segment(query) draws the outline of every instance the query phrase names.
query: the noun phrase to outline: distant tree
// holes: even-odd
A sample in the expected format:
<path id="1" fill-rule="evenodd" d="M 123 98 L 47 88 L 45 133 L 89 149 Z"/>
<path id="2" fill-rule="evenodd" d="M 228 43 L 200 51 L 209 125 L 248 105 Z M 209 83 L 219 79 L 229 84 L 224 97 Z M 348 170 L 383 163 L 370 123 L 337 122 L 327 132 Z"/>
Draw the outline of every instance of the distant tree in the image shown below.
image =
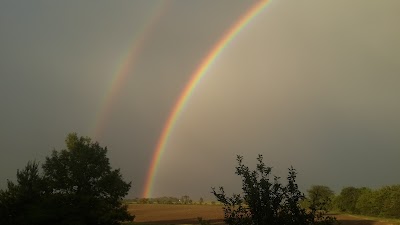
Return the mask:
<path id="1" fill-rule="evenodd" d="M 344 188 L 341 193 L 338 205 L 342 206 L 341 210 L 351 213 L 357 213 L 370 216 L 379 216 L 393 218 L 400 218 L 400 185 L 394 185 L 390 186 L 385 186 L 378 189 L 373 190 L 368 188 L 357 188 L 356 192 L 354 188 Z M 355 209 L 351 209 L 354 200 L 354 196 L 356 196 L 357 200 L 355 205 Z M 347 207 L 350 205 L 351 207 Z"/>
<path id="2" fill-rule="evenodd" d="M 133 220 L 134 217 L 127 212 L 127 206 L 122 203 L 122 199 L 130 189 L 131 183 L 124 182 L 119 169 L 112 171 L 107 156 L 107 148 L 100 147 L 97 142 L 93 143 L 89 137 L 78 137 L 76 133 L 70 133 L 66 139 L 67 149 L 59 151 L 54 150 L 51 156 L 46 158 L 43 168 L 43 175 L 39 175 L 38 164 L 34 162 L 28 164 L 24 170 L 17 172 L 17 184 L 8 181 L 8 190 L 0 192 L 0 225 L 11 224 L 17 225 L 22 224 L 55 224 L 116 225 L 123 221 Z"/>
<path id="3" fill-rule="evenodd" d="M 365 215 L 371 216 L 375 216 L 379 215 L 383 205 L 377 206 L 378 201 L 377 203 L 378 196 L 376 191 L 372 191 L 372 190 L 368 188 L 361 194 L 357 200 L 356 204 L 356 208 L 359 213 Z"/>
<path id="4" fill-rule="evenodd" d="M 396 218 L 400 218 L 400 185 L 393 185 L 391 186 L 385 186 L 377 190 L 373 191 L 374 195 L 374 200 L 373 204 L 375 209 L 379 208 L 379 213 L 377 216 L 389 217 Z"/>
<path id="5" fill-rule="evenodd" d="M 320 185 L 314 185 L 309 189 L 307 190 L 308 194 L 307 197 L 310 209 L 315 211 L 320 210 L 328 211 L 328 210 L 332 209 L 332 204 L 331 204 L 334 197 L 334 193 L 329 187 Z"/>
<path id="6" fill-rule="evenodd" d="M 159 197 L 151 199 L 152 202 L 155 202 L 159 204 L 173 204 L 180 201 L 179 200 L 179 199 L 175 197 L 169 197 L 163 196 L 165 197 Z"/>
<path id="7" fill-rule="evenodd" d="M 201 197 L 200 196 L 199 203 L 199 204 L 203 204 L 204 203 L 204 199 Z"/>
<path id="8" fill-rule="evenodd" d="M 256 170 L 250 170 L 247 166 L 243 165 L 243 156 L 237 156 L 238 165 L 236 168 L 236 174 L 242 177 L 242 185 L 243 195 L 235 194 L 231 197 L 226 196 L 224 188 L 220 187 L 218 192 L 214 187 L 212 191 L 218 201 L 222 202 L 225 218 L 225 222 L 230 225 L 295 225 L 318 224 L 333 224 L 337 221 L 331 217 L 326 217 L 322 215 L 318 217 L 311 211 L 305 209 L 300 206 L 300 202 L 306 197 L 299 191 L 296 182 L 296 178 L 297 172 L 292 168 L 289 169 L 289 173 L 287 177 L 287 185 L 282 185 L 279 181 L 279 177 L 274 176 L 273 183 L 270 179 L 272 168 L 268 167 L 264 164 L 262 155 L 258 155 Z"/>
<path id="9" fill-rule="evenodd" d="M 149 203 L 149 199 L 147 198 L 140 198 L 139 201 L 140 204 L 148 204 Z"/>
<path id="10" fill-rule="evenodd" d="M 169 197 L 169 201 L 173 204 L 175 204 L 179 202 L 179 199 L 175 197 Z"/>
<path id="11" fill-rule="evenodd" d="M 192 202 L 191 198 L 187 195 L 183 196 L 181 198 L 181 203 L 184 204 L 191 204 Z"/>
<path id="12" fill-rule="evenodd" d="M 339 210 L 343 212 L 354 213 L 359 213 L 359 211 L 356 207 L 357 202 L 363 191 L 367 191 L 367 188 L 363 187 L 363 188 L 350 187 L 346 187 L 341 190 L 341 191 L 339 195 L 336 200 L 336 205 Z"/>

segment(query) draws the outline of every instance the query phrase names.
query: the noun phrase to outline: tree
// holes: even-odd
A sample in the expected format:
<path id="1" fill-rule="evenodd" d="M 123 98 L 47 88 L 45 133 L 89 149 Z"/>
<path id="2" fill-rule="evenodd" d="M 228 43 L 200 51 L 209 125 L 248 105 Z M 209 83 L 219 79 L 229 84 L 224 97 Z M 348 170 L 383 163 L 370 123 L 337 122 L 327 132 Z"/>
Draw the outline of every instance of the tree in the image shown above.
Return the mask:
<path id="1" fill-rule="evenodd" d="M 66 141 L 67 148 L 58 152 L 54 150 L 51 156 L 47 157 L 43 167 L 46 179 L 52 188 L 52 192 L 62 203 L 66 211 L 61 219 L 72 223 L 93 224 L 119 224 L 119 221 L 128 220 L 134 219 L 127 211 L 127 206 L 122 204 L 122 198 L 128 194 L 131 184 L 124 182 L 119 169 L 112 170 L 107 157 L 107 147 L 103 148 L 96 142 L 92 142 L 90 138 L 86 137 L 78 137 L 76 133 L 68 134 Z"/>
<path id="2" fill-rule="evenodd" d="M 334 218 L 321 216 L 317 218 L 312 212 L 300 207 L 300 203 L 305 197 L 299 190 L 296 181 L 296 177 L 297 173 L 295 169 L 289 167 L 289 172 L 287 178 L 287 185 L 282 185 L 279 181 L 279 177 L 274 176 L 273 183 L 270 179 L 272 168 L 268 167 L 264 164 L 262 155 L 258 155 L 256 170 L 251 170 L 243 164 L 243 156 L 237 156 L 238 165 L 236 168 L 236 174 L 240 176 L 242 180 L 242 185 L 243 195 L 235 194 L 231 197 L 226 196 L 224 188 L 220 186 L 219 191 L 212 187 L 212 193 L 223 205 L 224 214 L 226 223 L 230 225 L 265 225 L 269 224 L 274 225 L 290 225 L 321 224 L 332 224 L 335 222 Z"/>
<path id="3" fill-rule="evenodd" d="M 358 188 L 350 187 L 344 188 L 338 198 L 337 204 L 338 204 L 340 210 L 352 213 L 358 213 L 363 215 L 374 216 L 378 216 L 394 218 L 400 218 L 400 185 L 394 185 L 390 186 L 385 186 L 378 189 L 373 190 L 369 188 Z M 353 205 L 356 198 L 356 203 L 353 209 Z"/>
<path id="4" fill-rule="evenodd" d="M 334 197 L 334 193 L 329 187 L 320 185 L 314 185 L 309 189 L 307 190 L 308 194 L 308 200 L 310 209 L 316 211 L 316 210 L 320 210 L 327 211 L 331 209 L 331 204 Z"/>
<path id="5" fill-rule="evenodd" d="M 187 195 L 183 195 L 185 196 L 182 196 L 180 200 L 181 200 L 181 204 L 191 204 L 192 202 L 191 198 Z"/>
<path id="6" fill-rule="evenodd" d="M 150 202 L 148 198 L 141 198 L 139 201 L 140 204 L 149 204 L 149 202 Z"/>
<path id="7" fill-rule="evenodd" d="M 204 199 L 201 197 L 200 196 L 199 203 L 201 206 L 204 202 Z"/>
<path id="8" fill-rule="evenodd" d="M 45 210 L 47 202 L 43 200 L 47 195 L 46 191 L 48 190 L 45 185 L 43 178 L 39 174 L 38 163 L 34 161 L 28 163 L 26 167 L 22 171 L 18 170 L 17 173 L 17 182 L 15 185 L 12 181 L 7 181 L 7 191 L 0 191 L 0 224 L 41 224 L 51 216 L 49 212 Z"/>
<path id="9" fill-rule="evenodd" d="M 43 168 L 43 175 L 39 174 L 37 163 L 29 163 L 23 172 L 17 172 L 17 178 L 18 184 L 9 183 L 8 190 L 0 192 L 0 219 L 6 218 L 7 222 L 2 224 L 58 224 L 117 225 L 122 221 L 133 220 L 134 217 L 127 212 L 127 206 L 122 204 L 122 199 L 130 189 L 131 183 L 124 182 L 119 169 L 112 170 L 107 157 L 107 148 L 100 147 L 97 142 L 93 142 L 87 137 L 78 137 L 76 133 L 70 133 L 66 139 L 67 149 L 59 151 L 53 150 L 51 156 L 46 158 Z"/>
<path id="10" fill-rule="evenodd" d="M 354 213 L 359 213 L 359 211 L 356 207 L 357 202 L 359 197 L 361 196 L 362 192 L 367 191 L 367 188 L 364 188 L 346 187 L 342 189 L 340 194 L 339 195 L 336 200 L 336 204 L 339 210 L 343 212 Z"/>
<path id="11" fill-rule="evenodd" d="M 396 218 L 400 218 L 400 185 L 393 185 L 391 186 L 387 186 L 380 189 L 379 192 L 382 192 L 386 194 L 386 198 L 384 201 L 381 213 L 381 216 Z"/>
<path id="12" fill-rule="evenodd" d="M 368 188 L 361 194 L 357 200 L 356 204 L 356 208 L 359 213 L 364 215 L 373 216 L 378 216 L 382 208 L 382 205 L 378 206 L 377 201 L 378 196 L 377 191 L 372 191 L 372 190 Z"/>

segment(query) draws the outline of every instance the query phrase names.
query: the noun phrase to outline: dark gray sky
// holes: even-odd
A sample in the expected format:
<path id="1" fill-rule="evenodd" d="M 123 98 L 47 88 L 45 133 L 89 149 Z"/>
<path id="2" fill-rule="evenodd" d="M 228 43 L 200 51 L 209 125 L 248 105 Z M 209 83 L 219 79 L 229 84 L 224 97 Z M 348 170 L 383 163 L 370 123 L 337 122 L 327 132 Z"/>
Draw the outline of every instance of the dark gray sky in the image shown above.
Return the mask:
<path id="1" fill-rule="evenodd" d="M 210 187 L 222 185 L 229 191 L 240 191 L 240 179 L 234 175 L 235 154 L 243 155 L 247 164 L 254 165 L 257 153 L 263 154 L 267 164 L 274 167 L 275 174 L 285 177 L 287 167 L 292 165 L 298 170 L 300 187 L 304 190 L 314 184 L 328 185 L 336 191 L 348 185 L 377 187 L 400 182 L 398 174 L 400 170 L 400 62 L 400 2 L 396 0 L 375 1 L 371 0 L 335 1 L 308 0 L 302 2 L 275 0 L 237 36 L 221 54 L 195 90 L 173 131 L 160 164 L 154 188 L 154 196 L 181 196 L 187 194 L 196 199 L 202 196 L 210 200 Z M 0 188 L 5 188 L 6 179 L 14 180 L 17 169 L 23 168 L 29 160 L 43 161 L 53 148 L 63 149 L 65 136 L 70 132 L 91 136 L 108 148 L 112 165 L 121 169 L 124 179 L 134 181 L 129 197 L 141 195 L 154 148 L 170 111 L 190 76 L 205 56 L 228 29 L 255 1 L 228 0 L 214 1 L 95 1 L 6 1 L 0 1 L 0 135 L 1 139 L 0 164 Z M 140 37 L 145 37 L 135 58 L 131 61 L 127 76 L 107 106 L 105 99 L 116 73 Z M 106 109 L 109 113 L 99 122 L 96 118 Z"/>

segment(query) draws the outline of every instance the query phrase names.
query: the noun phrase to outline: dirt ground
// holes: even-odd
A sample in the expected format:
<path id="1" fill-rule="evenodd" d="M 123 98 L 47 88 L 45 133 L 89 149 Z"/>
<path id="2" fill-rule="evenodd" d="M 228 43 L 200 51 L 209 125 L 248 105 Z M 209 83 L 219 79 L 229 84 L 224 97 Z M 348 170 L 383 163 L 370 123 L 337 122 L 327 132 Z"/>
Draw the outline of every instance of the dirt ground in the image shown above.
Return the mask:
<path id="1" fill-rule="evenodd" d="M 391 223 L 383 222 L 378 221 L 368 220 L 354 216 L 346 215 L 334 215 L 337 219 L 337 220 L 341 222 L 342 225 L 391 225 Z"/>
<path id="2" fill-rule="evenodd" d="M 198 217 L 202 217 L 203 220 L 210 220 L 214 224 L 223 224 L 223 212 L 221 206 L 215 205 L 189 205 L 149 204 L 131 204 L 128 209 L 131 213 L 135 215 L 135 222 L 142 222 L 158 224 L 198 224 Z"/>
<path id="3" fill-rule="evenodd" d="M 198 224 L 198 217 L 202 217 L 203 220 L 208 220 L 212 222 L 212 224 L 223 224 L 223 214 L 222 207 L 218 205 L 174 205 L 152 204 L 130 204 L 128 210 L 136 216 L 135 222 L 154 224 Z M 342 225 L 391 225 L 389 223 L 374 221 L 346 215 L 333 215 L 339 220 Z"/>

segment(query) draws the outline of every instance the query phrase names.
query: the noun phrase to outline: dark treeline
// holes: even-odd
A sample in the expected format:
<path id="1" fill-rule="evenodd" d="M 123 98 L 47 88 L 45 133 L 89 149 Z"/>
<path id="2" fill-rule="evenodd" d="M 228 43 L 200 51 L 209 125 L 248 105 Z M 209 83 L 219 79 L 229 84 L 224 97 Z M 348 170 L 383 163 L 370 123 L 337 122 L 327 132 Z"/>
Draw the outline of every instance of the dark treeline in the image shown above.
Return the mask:
<path id="1" fill-rule="evenodd" d="M 400 185 L 394 185 L 390 186 L 385 186 L 378 189 L 372 189 L 365 187 L 360 188 L 352 187 L 347 187 L 342 189 L 339 195 L 334 198 L 333 205 L 338 211 L 354 214 L 360 214 L 370 216 L 375 216 L 393 218 L 400 218 Z"/>
<path id="2" fill-rule="evenodd" d="M 200 199 L 196 201 L 192 200 L 189 195 L 185 195 L 179 198 L 177 197 L 166 197 L 168 196 L 153 198 L 138 198 L 130 199 L 126 200 L 127 203 L 140 204 L 201 204 L 207 204 L 201 196 Z M 212 201 L 211 204 L 216 204 L 215 201 Z"/>
<path id="3" fill-rule="evenodd" d="M 136 198 L 127 200 L 128 203 L 147 204 L 182 204 L 182 201 L 181 203 L 180 198 L 174 197 L 169 197 L 163 196 L 165 197 L 151 198 Z"/>
<path id="4" fill-rule="evenodd" d="M 346 187 L 342 189 L 338 195 L 335 195 L 333 191 L 327 186 L 316 185 L 311 187 L 308 191 L 307 199 L 301 204 L 305 207 L 309 207 L 311 205 L 323 205 L 325 210 L 332 211 L 337 211 L 343 213 L 356 214 L 368 216 L 372 216 L 390 218 L 400 218 L 400 185 L 385 186 L 377 189 L 373 189 L 366 187 L 357 188 L 355 187 Z"/>

